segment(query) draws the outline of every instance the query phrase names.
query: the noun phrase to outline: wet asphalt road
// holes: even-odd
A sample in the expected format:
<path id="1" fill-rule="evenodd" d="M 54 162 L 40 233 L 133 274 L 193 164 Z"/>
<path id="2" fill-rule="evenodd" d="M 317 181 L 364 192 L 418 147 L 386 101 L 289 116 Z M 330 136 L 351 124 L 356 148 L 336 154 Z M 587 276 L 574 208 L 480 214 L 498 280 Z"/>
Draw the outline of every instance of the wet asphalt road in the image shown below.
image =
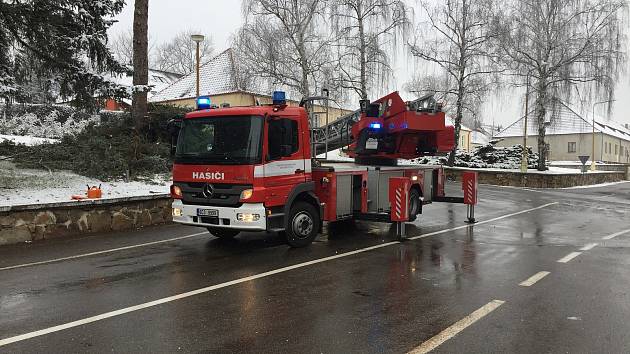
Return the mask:
<path id="1" fill-rule="evenodd" d="M 439 341 L 435 353 L 630 353 L 630 232 L 607 240 L 601 238 L 630 229 L 630 183 L 598 188 L 546 191 L 482 186 L 476 217 L 482 223 L 465 228 L 466 206 L 438 204 L 427 206 L 424 216 L 407 228 L 409 236 L 426 236 L 398 244 L 389 225 L 359 222 L 330 226 L 310 248 L 290 249 L 275 235 L 242 234 L 233 242 L 221 242 L 200 229 L 173 225 L 142 230 L 0 248 L 0 353 L 146 352 L 151 353 L 191 352 L 320 353 L 406 353 L 426 342 Z M 478 318 L 476 322 L 458 327 L 459 321 L 477 313 L 495 299 L 504 303 Z M 543 270 L 550 273 L 528 288 L 518 284 Z M 449 185 L 450 194 L 459 194 L 458 185 Z M 118 250 L 86 256 L 82 255 L 113 249 Z M 581 251 L 569 261 L 565 256 Z M 9 337 L 16 341 L 2 346 Z"/>

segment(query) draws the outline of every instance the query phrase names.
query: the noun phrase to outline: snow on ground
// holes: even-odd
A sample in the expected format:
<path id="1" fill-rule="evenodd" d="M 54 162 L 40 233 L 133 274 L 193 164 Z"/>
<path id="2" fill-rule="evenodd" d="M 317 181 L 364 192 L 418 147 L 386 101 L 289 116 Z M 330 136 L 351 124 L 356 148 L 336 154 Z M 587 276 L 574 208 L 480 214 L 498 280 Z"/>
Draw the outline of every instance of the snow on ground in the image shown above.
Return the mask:
<path id="1" fill-rule="evenodd" d="M 39 145 L 47 143 L 55 143 L 59 141 L 57 139 L 53 139 L 41 138 L 30 136 L 6 135 L 0 135 L 0 143 L 4 141 L 10 141 L 16 144 L 23 144 L 27 146 L 32 146 Z"/>
<path id="2" fill-rule="evenodd" d="M 620 181 L 618 182 L 612 182 L 597 184 L 593 185 L 577 186 L 573 187 L 563 188 L 561 189 L 579 189 L 596 188 L 603 187 L 612 186 L 620 184 L 630 183 L 630 181 Z"/>
<path id="3" fill-rule="evenodd" d="M 71 196 L 76 194 L 85 195 L 87 187 L 102 184 L 103 199 L 150 195 L 155 194 L 169 193 L 170 183 L 170 176 L 163 176 L 152 181 L 146 182 L 102 182 L 98 180 L 82 176 L 66 171 L 54 171 L 50 173 L 44 170 L 24 169 L 18 169 L 12 163 L 0 161 L 0 206 L 48 203 L 71 201 Z"/>

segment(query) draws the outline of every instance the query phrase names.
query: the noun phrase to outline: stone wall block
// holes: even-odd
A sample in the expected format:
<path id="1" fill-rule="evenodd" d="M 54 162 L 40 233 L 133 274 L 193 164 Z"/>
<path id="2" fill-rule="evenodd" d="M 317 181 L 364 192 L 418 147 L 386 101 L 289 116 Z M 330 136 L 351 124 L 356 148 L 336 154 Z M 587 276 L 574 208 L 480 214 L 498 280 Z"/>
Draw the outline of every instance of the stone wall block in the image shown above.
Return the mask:
<path id="1" fill-rule="evenodd" d="M 117 231 L 132 229 L 134 225 L 133 219 L 125 215 L 124 213 L 120 212 L 115 212 L 112 216 L 112 221 L 111 226 L 112 230 Z"/>
<path id="2" fill-rule="evenodd" d="M 10 229 L 6 229 L 0 230 L 0 245 L 21 243 L 28 242 L 32 241 L 31 233 L 27 225 L 23 225 Z"/>
<path id="3" fill-rule="evenodd" d="M 111 213 L 105 210 L 94 210 L 88 214 L 87 219 L 90 231 L 95 232 L 104 232 L 112 230 L 112 217 Z"/>

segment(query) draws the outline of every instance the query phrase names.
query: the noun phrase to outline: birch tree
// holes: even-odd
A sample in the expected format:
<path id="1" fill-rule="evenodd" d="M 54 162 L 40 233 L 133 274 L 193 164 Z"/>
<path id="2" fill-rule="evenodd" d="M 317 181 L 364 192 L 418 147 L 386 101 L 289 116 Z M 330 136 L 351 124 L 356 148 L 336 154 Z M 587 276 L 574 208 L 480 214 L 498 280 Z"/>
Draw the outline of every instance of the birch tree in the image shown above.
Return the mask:
<path id="1" fill-rule="evenodd" d="M 330 13 L 334 31 L 338 40 L 337 44 L 339 55 L 339 60 L 337 68 L 339 75 L 340 87 L 354 91 L 363 100 L 368 99 L 369 92 L 377 85 L 385 86 L 391 73 L 390 60 L 395 51 L 397 35 L 403 34 L 409 23 L 408 14 L 409 10 L 402 0 L 331 0 Z"/>
<path id="2" fill-rule="evenodd" d="M 535 102 L 535 119 L 537 126 L 539 161 L 538 170 L 546 170 L 547 145 L 545 141 L 546 124 L 554 124 L 546 121 L 554 102 L 560 99 L 567 100 L 579 90 L 586 93 L 593 99 L 613 99 L 618 74 L 626 60 L 624 36 L 627 4 L 624 0 L 571 0 L 559 1 L 537 0 L 521 0 L 506 3 L 496 13 L 497 18 L 502 19 L 499 25 L 500 36 L 498 43 L 505 67 L 510 69 L 513 85 L 524 86 L 531 80 L 530 90 Z"/>
<path id="3" fill-rule="evenodd" d="M 270 80 L 272 84 L 286 86 L 304 96 L 309 96 L 321 86 L 321 79 L 325 68 L 331 61 L 327 36 L 320 26 L 325 9 L 325 0 L 243 0 L 245 23 L 236 36 L 234 45 L 243 68 L 252 76 Z"/>
<path id="4" fill-rule="evenodd" d="M 447 105 L 454 113 L 455 135 L 455 146 L 448 159 L 448 165 L 453 166 L 456 152 L 459 146 L 461 126 L 464 115 L 475 116 L 483 99 L 488 92 L 493 81 L 491 76 L 497 71 L 492 68 L 493 61 L 489 49 L 491 41 L 494 35 L 487 10 L 490 6 L 490 0 L 447 0 L 439 4 L 423 2 L 422 7 L 427 20 L 417 27 L 415 41 L 409 45 L 410 54 L 437 69 L 437 74 L 427 74 L 419 78 L 414 86 L 424 91 L 435 92 L 440 98 L 448 102 L 455 101 L 454 106 Z"/>

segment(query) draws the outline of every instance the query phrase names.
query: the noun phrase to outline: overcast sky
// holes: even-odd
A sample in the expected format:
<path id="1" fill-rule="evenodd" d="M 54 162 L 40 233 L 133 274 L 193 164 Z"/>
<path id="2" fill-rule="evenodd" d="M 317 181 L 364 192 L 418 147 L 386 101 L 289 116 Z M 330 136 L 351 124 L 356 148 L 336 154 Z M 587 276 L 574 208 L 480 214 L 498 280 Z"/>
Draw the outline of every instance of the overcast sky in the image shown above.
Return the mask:
<path id="1" fill-rule="evenodd" d="M 169 39 L 178 32 L 188 29 L 196 29 L 204 34 L 212 36 L 217 53 L 229 47 L 232 34 L 242 25 L 241 6 L 241 0 L 151 0 L 149 8 L 149 32 L 152 40 L 158 44 Z M 483 119 L 485 124 L 500 124 L 504 126 L 516 120 L 523 113 L 522 100 L 519 95 L 514 97 L 492 98 L 486 106 Z M 617 102 L 613 116 L 614 120 L 623 123 L 630 123 L 630 77 L 622 79 L 617 91 Z M 398 54 L 394 69 L 396 80 L 390 85 L 392 90 L 403 90 L 403 86 L 414 71 L 414 65 L 410 63 L 406 56 Z M 116 20 L 120 21 L 111 28 L 110 33 L 114 36 L 117 32 L 131 30 L 133 21 L 133 0 L 127 0 L 128 4 Z M 627 69 L 630 73 L 630 62 Z"/>

